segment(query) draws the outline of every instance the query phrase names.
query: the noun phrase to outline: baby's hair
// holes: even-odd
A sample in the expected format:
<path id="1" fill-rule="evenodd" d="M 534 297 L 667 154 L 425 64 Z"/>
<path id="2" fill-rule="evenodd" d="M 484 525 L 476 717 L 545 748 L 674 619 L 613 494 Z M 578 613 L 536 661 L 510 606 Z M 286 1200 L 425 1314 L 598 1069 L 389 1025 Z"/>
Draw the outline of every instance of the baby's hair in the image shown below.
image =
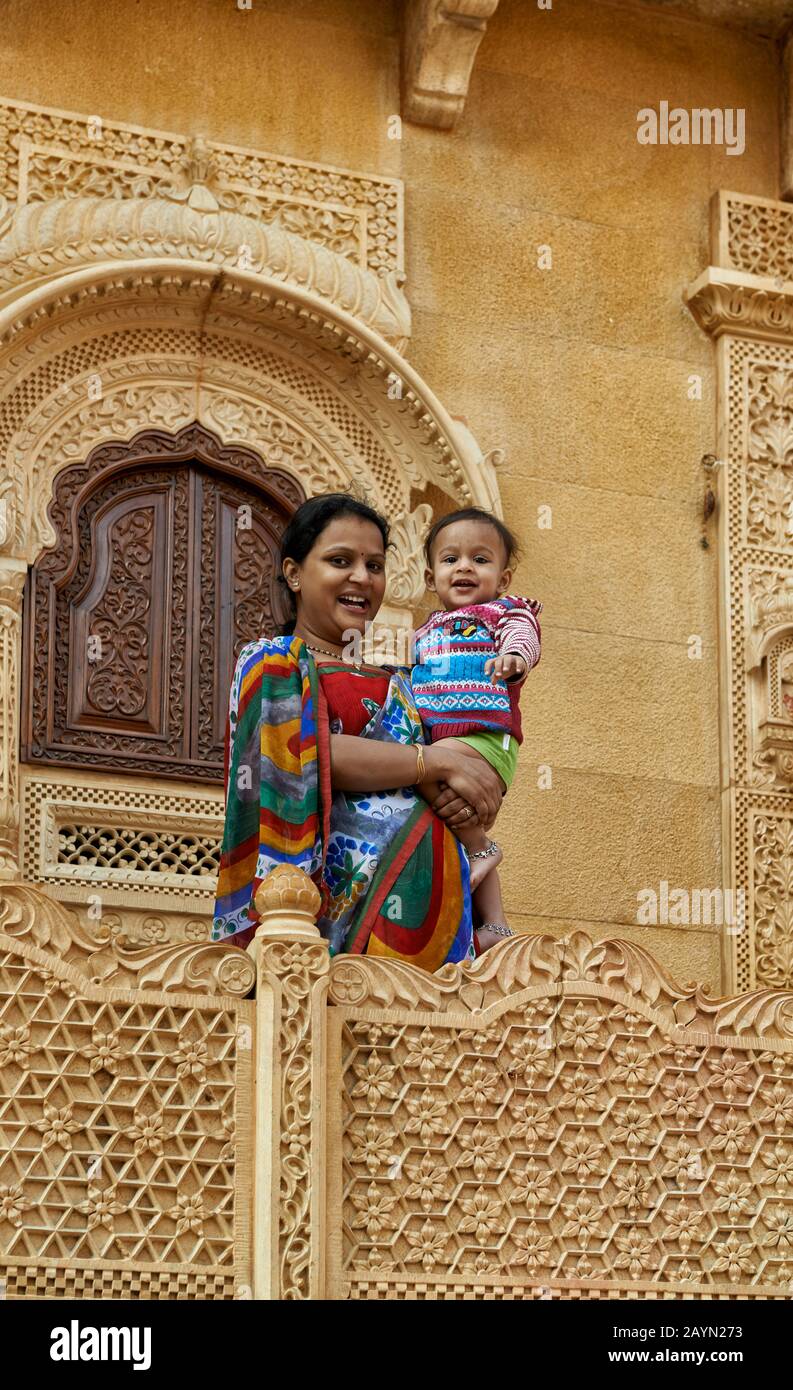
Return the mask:
<path id="1" fill-rule="evenodd" d="M 506 555 L 506 563 L 509 567 L 519 557 L 519 550 L 516 538 L 510 529 L 496 516 L 480 508 L 470 507 L 453 512 L 438 519 L 431 528 L 425 541 L 425 552 L 428 566 L 432 564 L 432 552 L 434 544 L 442 530 L 454 523 L 469 520 L 485 523 L 496 531 L 504 547 Z"/>

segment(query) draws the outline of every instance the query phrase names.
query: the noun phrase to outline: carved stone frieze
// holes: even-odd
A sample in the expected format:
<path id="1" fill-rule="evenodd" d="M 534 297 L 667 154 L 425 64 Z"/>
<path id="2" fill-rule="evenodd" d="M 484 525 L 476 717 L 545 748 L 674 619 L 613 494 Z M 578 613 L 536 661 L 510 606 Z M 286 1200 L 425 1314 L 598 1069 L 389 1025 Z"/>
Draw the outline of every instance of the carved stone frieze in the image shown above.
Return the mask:
<path id="1" fill-rule="evenodd" d="M 221 210 L 203 185 L 195 185 L 207 195 L 201 206 L 161 198 L 133 199 L 72 197 L 20 207 L 0 240 L 0 305 L 11 302 L 23 285 L 26 291 L 58 270 L 71 271 L 102 262 L 143 260 L 166 257 L 203 260 L 219 270 L 225 267 L 254 273 L 265 281 L 313 293 L 366 324 L 402 349 L 410 336 L 410 310 L 394 271 L 383 277 L 357 265 L 339 253 L 259 219 Z"/>
<path id="2" fill-rule="evenodd" d="M 339 325 L 324 314 L 307 313 L 296 301 L 272 297 L 250 283 L 212 287 L 201 267 L 146 276 L 131 296 L 128 283 L 103 270 L 101 300 L 94 283 L 48 302 L 44 323 L 32 312 L 5 330 L 5 368 L 0 379 L 0 444 L 8 463 L 2 490 L 11 519 L 4 544 L 13 553 L 31 558 L 53 539 L 46 513 L 55 474 L 90 441 L 127 440 L 146 422 L 146 401 L 171 430 L 194 419 L 255 448 L 300 479 L 308 492 L 341 485 L 352 478 L 393 516 L 407 510 L 409 490 L 433 483 L 456 501 L 491 501 L 490 470 L 472 438 L 443 411 L 403 360 L 373 346 L 363 327 L 340 338 Z"/>
<path id="3" fill-rule="evenodd" d="M 478 1027 L 486 1028 L 497 1019 L 500 1001 L 508 997 L 517 1005 L 525 992 L 541 988 L 544 994 L 563 993 L 573 981 L 583 989 L 596 982 L 598 991 L 605 989 L 629 990 L 636 1006 L 650 1011 L 666 1026 L 694 1034 L 704 1031 L 717 1035 L 756 1036 L 793 1046 L 793 993 L 784 989 L 764 990 L 742 996 L 739 1001 L 710 998 L 699 983 L 680 987 L 647 950 L 619 938 L 594 941 L 584 932 L 577 932 L 567 937 L 522 935 L 473 962 L 446 966 L 432 975 L 400 962 L 338 956 L 331 963 L 329 999 L 332 1003 L 353 1008 L 397 1008 L 473 1015 Z"/>
<path id="4" fill-rule="evenodd" d="M 194 191 L 198 185 L 211 194 L 211 207 L 264 221 L 325 247 L 381 275 L 403 271 L 403 192 L 401 180 L 375 174 L 362 173 L 173 133 L 147 129 L 90 115 L 71 113 L 0 99 L 0 139 L 5 155 L 0 176 L 0 196 L 12 207 L 64 197 L 124 200 L 163 196 L 205 210 L 208 200 Z"/>
<path id="5" fill-rule="evenodd" d="M 251 959 L 231 945 L 219 952 L 207 939 L 178 945 L 154 943 L 135 947 L 127 946 L 124 927 L 100 920 L 87 926 L 74 913 L 31 884 L 0 882 L 0 932 L 20 945 L 28 945 L 57 957 L 92 983 L 145 990 L 245 997 L 253 988 L 255 973 Z"/>

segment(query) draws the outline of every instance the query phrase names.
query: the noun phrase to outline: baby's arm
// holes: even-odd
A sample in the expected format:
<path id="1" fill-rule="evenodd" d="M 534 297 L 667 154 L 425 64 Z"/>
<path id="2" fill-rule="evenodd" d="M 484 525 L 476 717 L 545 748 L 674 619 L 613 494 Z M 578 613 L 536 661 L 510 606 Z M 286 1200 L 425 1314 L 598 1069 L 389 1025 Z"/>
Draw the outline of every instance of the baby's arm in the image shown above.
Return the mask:
<path id="1" fill-rule="evenodd" d="M 536 600 L 510 599 L 495 631 L 495 644 L 498 655 L 486 662 L 485 671 L 494 682 L 499 680 L 506 681 L 523 680 L 540 659 L 540 627 L 537 615 L 543 606 Z"/>

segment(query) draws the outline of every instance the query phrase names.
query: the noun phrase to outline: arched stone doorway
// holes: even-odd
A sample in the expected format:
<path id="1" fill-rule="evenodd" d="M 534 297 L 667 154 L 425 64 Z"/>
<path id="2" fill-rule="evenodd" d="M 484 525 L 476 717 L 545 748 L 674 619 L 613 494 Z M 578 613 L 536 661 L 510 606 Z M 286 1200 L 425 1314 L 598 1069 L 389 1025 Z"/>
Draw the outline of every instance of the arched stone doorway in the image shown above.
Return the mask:
<path id="1" fill-rule="evenodd" d="M 60 475 L 106 450 L 123 452 L 147 430 L 173 441 L 196 429 L 220 451 L 236 451 L 241 482 L 252 483 L 256 465 L 289 481 L 296 497 L 352 488 L 388 514 L 396 544 L 383 617 L 392 625 L 410 626 L 412 608 L 422 592 L 421 537 L 435 509 L 473 502 L 501 511 L 493 468 L 463 424 L 452 418 L 402 355 L 410 330 L 410 314 L 395 272 L 382 274 L 282 227 L 223 208 L 192 159 L 182 180 L 166 180 L 152 197 L 60 197 L 0 211 L 0 455 L 6 463 L 0 479 L 0 674 L 4 710 L 0 739 L 0 874 L 7 884 L 21 880 L 138 939 L 200 939 L 205 935 L 215 882 L 211 870 L 222 821 L 222 790 L 184 772 L 180 780 L 79 767 L 43 766 L 28 737 L 20 764 L 22 592 L 28 570 L 57 539 L 52 509 Z"/>

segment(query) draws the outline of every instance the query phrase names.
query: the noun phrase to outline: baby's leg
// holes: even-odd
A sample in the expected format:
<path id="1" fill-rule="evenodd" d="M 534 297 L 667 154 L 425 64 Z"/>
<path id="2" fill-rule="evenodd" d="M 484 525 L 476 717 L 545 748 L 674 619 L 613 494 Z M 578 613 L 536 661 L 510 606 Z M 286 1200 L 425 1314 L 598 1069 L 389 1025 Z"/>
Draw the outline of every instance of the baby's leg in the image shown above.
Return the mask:
<path id="1" fill-rule="evenodd" d="M 505 913 L 501 891 L 499 872 L 490 872 L 479 885 L 473 895 L 473 905 L 480 922 L 506 926 Z M 477 941 L 481 953 L 505 939 L 485 928 L 477 929 Z"/>
<path id="2" fill-rule="evenodd" d="M 455 826 L 453 832 L 463 845 L 469 855 L 488 850 L 493 843 L 481 824 L 468 829 L 464 826 Z M 494 846 L 492 852 L 483 858 L 470 860 L 470 884 L 472 895 L 480 884 L 502 860 L 503 854 L 499 846 Z M 442 784 L 437 782 L 421 782 L 421 791 L 431 806 L 443 788 Z M 485 918 L 482 920 L 498 920 Z"/>

